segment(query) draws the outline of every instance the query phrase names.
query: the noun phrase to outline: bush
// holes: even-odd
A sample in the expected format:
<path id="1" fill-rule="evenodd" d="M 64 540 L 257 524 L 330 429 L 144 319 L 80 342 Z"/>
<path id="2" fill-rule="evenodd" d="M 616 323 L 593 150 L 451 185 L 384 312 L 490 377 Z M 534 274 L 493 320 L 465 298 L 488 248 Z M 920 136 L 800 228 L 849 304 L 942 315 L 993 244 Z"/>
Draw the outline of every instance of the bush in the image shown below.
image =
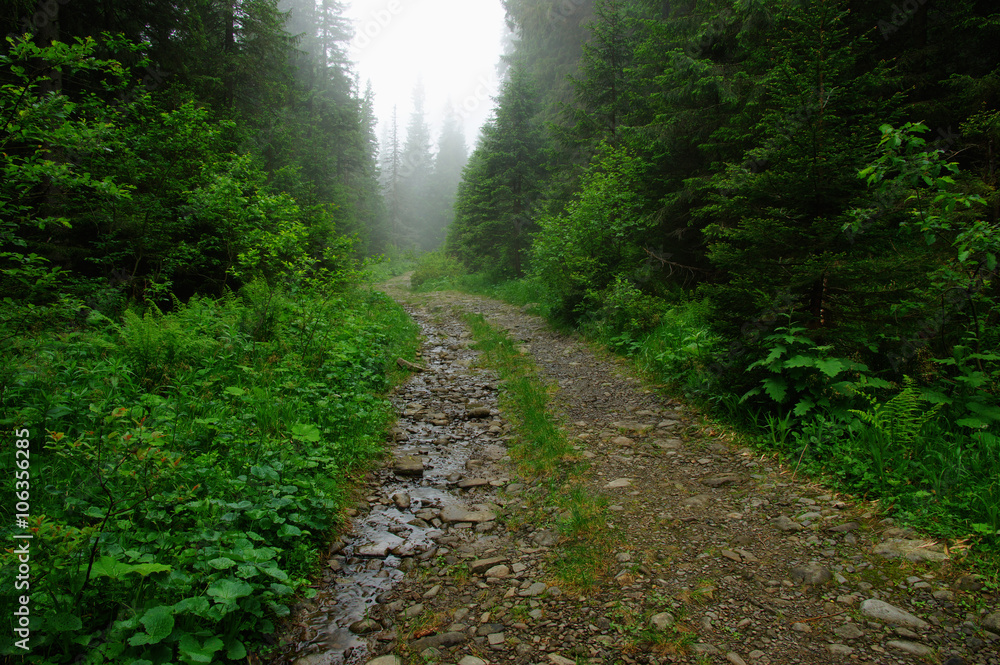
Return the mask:
<path id="1" fill-rule="evenodd" d="M 446 278 L 456 278 L 466 274 L 467 272 L 463 265 L 455 258 L 447 255 L 442 251 L 428 253 L 422 256 L 419 261 L 416 269 L 411 277 L 411 287 L 419 287 L 429 281 L 434 281 Z"/>

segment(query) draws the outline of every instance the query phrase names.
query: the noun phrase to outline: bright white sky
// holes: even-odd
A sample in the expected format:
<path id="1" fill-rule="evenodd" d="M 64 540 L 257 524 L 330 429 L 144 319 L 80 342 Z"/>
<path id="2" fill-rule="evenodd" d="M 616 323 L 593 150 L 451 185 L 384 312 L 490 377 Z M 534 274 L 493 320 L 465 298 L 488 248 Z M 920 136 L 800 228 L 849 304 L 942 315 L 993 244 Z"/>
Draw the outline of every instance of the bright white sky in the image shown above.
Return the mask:
<path id="1" fill-rule="evenodd" d="M 412 91 L 417 81 L 422 79 L 426 93 L 425 109 L 434 147 L 437 142 L 444 110 L 450 99 L 464 120 L 467 144 L 471 151 L 480 127 L 490 114 L 498 91 L 497 66 L 506 29 L 501 0 L 349 0 L 347 16 L 353 20 L 356 34 L 348 52 L 360 75 L 362 92 L 369 78 L 374 86 L 376 112 L 383 125 L 391 121 L 392 109 L 396 104 L 401 133 L 405 133 L 412 107 Z"/>

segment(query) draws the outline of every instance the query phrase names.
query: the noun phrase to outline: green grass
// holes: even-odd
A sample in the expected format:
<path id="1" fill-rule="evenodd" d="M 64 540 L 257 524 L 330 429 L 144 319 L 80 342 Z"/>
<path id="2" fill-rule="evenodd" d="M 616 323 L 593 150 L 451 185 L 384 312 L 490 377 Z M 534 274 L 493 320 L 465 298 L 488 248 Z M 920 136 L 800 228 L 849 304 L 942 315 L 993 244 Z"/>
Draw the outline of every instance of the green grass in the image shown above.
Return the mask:
<path id="1" fill-rule="evenodd" d="M 307 586 L 327 538 L 341 524 L 340 512 L 360 476 L 383 454 L 384 435 L 395 416 L 383 394 L 398 378 L 395 357 L 414 358 L 418 330 L 403 310 L 381 293 L 322 289 L 294 295 L 254 283 L 239 294 L 219 299 L 196 298 L 166 314 L 153 309 L 128 311 L 121 322 L 96 317 L 73 331 L 39 330 L 9 342 L 3 396 L 3 429 L 28 429 L 31 455 L 32 606 L 32 655 L 41 662 L 64 663 L 86 654 L 94 662 L 205 662 L 243 659 L 287 614 L 296 595 L 313 593 Z M 12 587 L 17 567 L 10 552 L 0 553 L 0 583 Z M 14 543 L 13 515 L 0 526 L 0 537 Z M 9 628 L 0 637 L 0 653 L 13 654 Z M 3 447 L 0 466 L 14 469 L 13 450 Z M 14 474 L 4 475 L 4 492 L 13 493 Z"/>
<path id="2" fill-rule="evenodd" d="M 498 373 L 502 381 L 500 405 L 513 425 L 516 436 L 511 449 L 511 456 L 517 463 L 522 474 L 538 483 L 543 491 L 534 507 L 538 512 L 532 521 L 543 519 L 543 507 L 556 507 L 565 517 L 554 525 L 563 537 L 552 569 L 566 587 L 585 588 L 598 582 L 608 573 L 612 542 L 606 523 L 605 502 L 591 495 L 582 483 L 586 468 L 549 410 L 549 389 L 540 378 L 531 357 L 518 351 L 515 342 L 505 333 L 489 325 L 482 316 L 469 314 L 464 317 L 471 329 L 476 348 L 483 353 L 484 362 Z"/>

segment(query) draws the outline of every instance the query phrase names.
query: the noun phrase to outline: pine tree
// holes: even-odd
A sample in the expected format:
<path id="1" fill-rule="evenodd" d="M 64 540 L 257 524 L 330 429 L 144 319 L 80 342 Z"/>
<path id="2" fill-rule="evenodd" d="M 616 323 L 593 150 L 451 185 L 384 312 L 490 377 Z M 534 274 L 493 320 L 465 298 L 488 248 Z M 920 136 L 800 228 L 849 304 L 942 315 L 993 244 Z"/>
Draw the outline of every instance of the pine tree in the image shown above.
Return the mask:
<path id="1" fill-rule="evenodd" d="M 399 187 L 402 206 L 400 212 L 403 227 L 407 229 L 409 236 L 407 244 L 422 247 L 434 244 L 428 226 L 428 220 L 430 200 L 428 190 L 430 177 L 433 166 L 430 131 L 426 119 L 425 106 L 425 92 L 422 82 L 417 82 L 412 93 L 413 106 L 406 132 L 406 139 L 402 147 Z"/>
<path id="2" fill-rule="evenodd" d="M 455 222 L 449 234 L 447 247 L 471 267 L 478 269 L 488 268 L 515 275 L 524 274 L 524 254 L 529 245 L 532 228 L 532 207 L 541 193 L 545 171 L 544 138 L 537 124 L 538 104 L 535 89 L 524 66 L 516 62 L 509 71 L 509 77 L 502 87 L 495 116 L 483 129 L 481 139 L 466 168 L 458 193 Z"/>
<path id="3" fill-rule="evenodd" d="M 429 250 L 437 249 L 443 242 L 445 230 L 454 218 L 454 208 L 458 185 L 462 178 L 463 169 L 468 160 L 468 154 L 461 122 L 453 107 L 450 103 L 446 111 L 435 157 L 433 171 L 429 184 L 429 203 L 427 229 L 424 239 L 423 248 Z"/>

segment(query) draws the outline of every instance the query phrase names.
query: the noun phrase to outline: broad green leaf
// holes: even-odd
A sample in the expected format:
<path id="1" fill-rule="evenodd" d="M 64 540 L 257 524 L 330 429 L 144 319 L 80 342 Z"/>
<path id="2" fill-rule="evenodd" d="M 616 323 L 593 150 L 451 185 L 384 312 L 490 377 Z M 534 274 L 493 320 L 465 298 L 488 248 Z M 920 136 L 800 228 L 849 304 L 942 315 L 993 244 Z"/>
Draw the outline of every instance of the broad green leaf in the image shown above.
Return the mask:
<path id="1" fill-rule="evenodd" d="M 230 602 L 242 597 L 250 595 L 254 588 L 249 584 L 243 581 L 230 578 L 215 581 L 208 589 L 207 594 L 216 598 L 217 602 Z"/>
<path id="2" fill-rule="evenodd" d="M 968 427 L 976 429 L 985 429 L 990 425 L 987 421 L 977 418 L 963 418 L 956 421 L 957 424 L 964 427 Z"/>
<path id="3" fill-rule="evenodd" d="M 149 563 L 133 565 L 127 564 L 106 556 L 101 558 L 95 562 L 91 570 L 91 576 L 96 577 L 106 576 L 115 579 L 121 579 L 126 575 L 130 573 L 135 573 L 143 576 L 157 572 L 167 572 L 171 571 L 171 567 L 166 565 Z"/>
<path id="4" fill-rule="evenodd" d="M 321 437 L 319 428 L 313 424 L 306 424 L 298 423 L 292 426 L 292 438 L 294 439 L 312 442 L 318 442 Z"/>
<path id="5" fill-rule="evenodd" d="M 149 609 L 142 617 L 141 622 L 145 627 L 150 638 L 147 643 L 152 644 L 160 641 L 168 636 L 172 631 L 175 623 L 173 615 L 174 608 L 170 606 L 160 606 Z"/>
<path id="6" fill-rule="evenodd" d="M 184 634 L 180 639 L 178 646 L 182 660 L 188 663 L 211 663 L 214 659 L 213 657 L 215 653 L 223 648 L 224 644 L 220 638 L 214 636 L 207 639 L 204 644 L 200 644 L 198 640 L 191 634 Z"/>
<path id="7" fill-rule="evenodd" d="M 786 368 L 796 368 L 817 366 L 820 361 L 821 360 L 813 356 L 805 356 L 800 354 L 792 357 L 785 361 L 782 365 Z"/>
<path id="8" fill-rule="evenodd" d="M 45 625 L 46 629 L 56 632 L 66 632 L 79 630 L 83 626 L 82 621 L 79 616 L 67 613 L 59 613 L 54 616 L 45 618 Z"/>
<path id="9" fill-rule="evenodd" d="M 235 386 L 229 386 L 224 389 L 224 393 L 239 397 L 244 395 L 246 391 L 242 388 Z"/>
<path id="10" fill-rule="evenodd" d="M 188 613 L 200 616 L 208 610 L 210 606 L 208 598 L 201 596 L 183 598 L 182 600 L 175 603 L 174 608 L 175 613 Z"/>
<path id="11" fill-rule="evenodd" d="M 832 358 L 817 361 L 816 366 L 818 368 L 828 377 L 833 378 L 843 371 L 846 367 L 845 363 L 839 359 Z"/>
<path id="12" fill-rule="evenodd" d="M 243 643 L 238 640 L 234 640 L 227 646 L 227 658 L 231 660 L 243 660 L 247 655 L 247 651 Z"/>
<path id="13" fill-rule="evenodd" d="M 809 412 L 815 405 L 814 401 L 808 398 L 804 398 L 795 406 L 794 411 L 795 416 L 802 416 Z"/>
<path id="14" fill-rule="evenodd" d="M 765 392 L 775 401 L 779 403 L 783 403 L 787 395 L 787 384 L 783 379 L 777 378 L 768 378 L 762 382 Z"/>
<path id="15" fill-rule="evenodd" d="M 282 537 L 291 536 L 301 536 L 303 532 L 299 528 L 289 524 L 283 524 L 278 531 L 278 535 Z"/>
<path id="16" fill-rule="evenodd" d="M 227 569 L 237 565 L 237 562 L 227 557 L 220 557 L 208 561 L 208 564 L 214 568 L 221 570 Z"/>

